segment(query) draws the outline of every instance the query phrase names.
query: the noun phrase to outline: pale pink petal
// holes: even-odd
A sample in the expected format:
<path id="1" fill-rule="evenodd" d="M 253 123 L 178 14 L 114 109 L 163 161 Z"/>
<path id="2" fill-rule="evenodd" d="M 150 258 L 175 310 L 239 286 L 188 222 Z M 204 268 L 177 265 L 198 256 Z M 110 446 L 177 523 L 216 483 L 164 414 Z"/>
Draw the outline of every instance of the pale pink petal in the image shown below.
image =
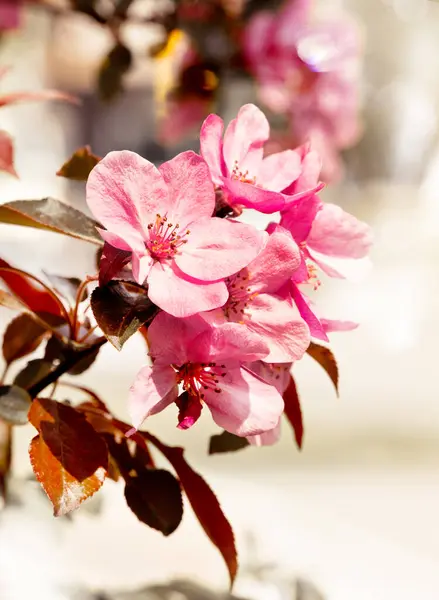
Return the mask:
<path id="1" fill-rule="evenodd" d="M 258 334 L 267 345 L 270 351 L 268 355 L 262 359 L 266 362 L 274 363 L 278 362 L 283 363 L 298 360 L 302 357 L 309 345 L 310 339 L 310 332 L 307 325 L 300 315 L 299 311 L 287 301 L 268 294 L 261 294 L 250 303 L 247 311 L 248 317 L 245 321 L 246 326 L 253 332 Z"/>
<path id="2" fill-rule="evenodd" d="M 246 269 L 249 278 L 248 283 L 251 287 L 252 291 L 271 293 L 277 292 L 292 276 L 301 263 L 301 256 L 297 245 L 288 231 L 280 226 L 276 226 L 274 231 L 269 237 L 266 245 L 256 258 L 250 263 Z"/>
<path id="3" fill-rule="evenodd" d="M 291 376 L 290 374 L 292 363 L 284 363 L 272 364 L 260 361 L 254 361 L 254 362 L 246 364 L 246 368 L 271 385 L 275 386 L 282 396 L 290 383 Z"/>
<path id="4" fill-rule="evenodd" d="M 284 208 L 287 197 L 280 193 L 268 190 L 253 184 L 244 182 L 237 179 L 229 179 L 224 180 L 223 184 L 225 193 L 227 200 L 230 205 L 240 205 L 257 210 L 257 211 L 268 214 L 282 210 Z"/>
<path id="5" fill-rule="evenodd" d="M 276 426 L 283 411 L 284 405 L 282 397 L 275 388 L 243 368 L 230 368 L 225 367 L 226 374 L 217 385 L 222 392 L 216 393 L 212 390 L 205 390 L 205 402 L 212 414 L 214 421 L 221 427 L 239 436 L 256 435 L 272 429 Z"/>
<path id="6" fill-rule="evenodd" d="M 234 274 L 246 266 L 258 255 L 264 244 L 266 234 L 249 225 L 230 220 L 215 218 L 204 218 L 191 224 L 190 233 L 187 238 L 187 243 L 175 257 L 175 262 L 182 271 L 188 275 L 202 281 L 215 281 Z M 195 313 L 206 308 L 192 311 Z M 220 305 L 209 307 L 216 308 Z"/>
<path id="7" fill-rule="evenodd" d="M 141 285 L 145 282 L 145 280 L 148 276 L 154 263 L 154 261 L 149 254 L 138 254 L 134 252 L 132 255 L 132 270 L 133 276 L 136 282 Z"/>
<path id="8" fill-rule="evenodd" d="M 325 331 L 329 333 L 333 332 L 350 331 L 354 330 L 354 329 L 358 328 L 359 324 L 355 322 L 345 320 L 341 320 L 327 319 L 322 318 L 320 321 Z"/>
<path id="9" fill-rule="evenodd" d="M 247 59 L 251 65 L 257 67 L 265 48 L 274 23 L 275 17 L 274 13 L 267 11 L 259 11 L 252 17 L 244 31 L 243 40 L 243 48 Z"/>
<path id="10" fill-rule="evenodd" d="M 247 436 L 247 439 L 250 444 L 254 446 L 268 446 L 276 444 L 279 440 L 281 435 L 281 419 L 278 423 L 273 429 L 259 435 Z"/>
<path id="11" fill-rule="evenodd" d="M 287 209 L 282 214 L 280 225 L 291 233 L 297 245 L 308 239 L 312 226 L 317 214 L 321 208 L 322 203 L 316 195 L 312 195 L 290 204 Z"/>
<path id="12" fill-rule="evenodd" d="M 226 169 L 223 156 L 223 145 L 222 138 L 224 127 L 223 121 L 217 114 L 211 114 L 206 119 L 201 127 L 200 136 L 200 151 L 202 156 L 207 163 L 209 167 L 213 183 L 217 185 L 221 185 L 223 175 L 226 175 Z"/>
<path id="13" fill-rule="evenodd" d="M 122 237 L 117 234 L 107 230 L 97 227 L 97 230 L 105 242 L 120 250 L 141 252 L 145 251 L 145 245 L 142 237 L 140 233 L 136 231 L 129 231 L 126 236 Z"/>
<path id="14" fill-rule="evenodd" d="M 297 180 L 284 190 L 283 191 L 286 195 L 299 193 L 304 191 L 313 189 L 319 182 L 319 178 L 322 167 L 322 161 L 318 152 L 307 143 L 296 149 L 301 157 L 301 173 Z"/>
<path id="15" fill-rule="evenodd" d="M 146 366 L 141 369 L 137 375 L 130 389 L 128 401 L 128 406 L 132 424 L 137 430 L 147 417 L 161 411 L 176 400 L 178 389 L 175 371 L 169 366 L 155 366 Z"/>
<path id="16" fill-rule="evenodd" d="M 269 124 L 264 114 L 259 108 L 252 104 L 248 104 L 241 107 L 236 118 L 229 125 L 225 133 L 223 150 L 225 162 L 230 172 L 232 172 L 236 162 L 242 172 L 255 166 L 262 160 L 263 154 L 263 146 L 269 137 Z"/>
<path id="17" fill-rule="evenodd" d="M 179 154 L 171 160 L 162 164 L 158 169 L 168 187 L 169 197 L 167 216 L 168 222 L 183 228 L 196 219 L 203 217 L 211 217 L 215 207 L 215 194 L 207 163 L 198 155 L 190 150 Z"/>
<path id="18" fill-rule="evenodd" d="M 17 103 L 30 101 L 51 100 L 56 100 L 69 102 L 73 104 L 80 104 L 80 100 L 78 98 L 64 92 L 53 90 L 40 90 L 42 91 L 19 92 L 12 92 L 8 94 L 4 94 L 0 95 L 0 107 Z"/>
<path id="19" fill-rule="evenodd" d="M 277 192 L 281 192 L 286 188 L 294 181 L 298 179 L 301 173 L 301 162 L 299 154 L 292 150 L 285 150 L 285 151 L 273 154 L 264 158 L 257 174 L 257 181 L 265 188 Z"/>
<path id="20" fill-rule="evenodd" d="M 206 328 L 206 324 L 199 319 L 193 317 L 181 319 L 172 316 L 162 310 L 154 319 L 149 327 L 147 336 L 151 355 L 154 360 L 154 364 L 167 365 L 174 363 L 180 365 L 188 362 L 188 348 L 191 348 L 193 340 L 200 332 Z"/>
<path id="21" fill-rule="evenodd" d="M 196 337 L 188 351 L 191 362 L 209 362 L 209 360 L 236 360 L 242 362 L 252 361 L 261 359 L 267 356 L 269 349 L 265 341 L 258 335 L 252 332 L 249 328 L 244 325 L 236 323 L 226 323 L 219 326 L 208 328 Z"/>
<path id="22" fill-rule="evenodd" d="M 228 295 L 227 287 L 223 281 L 218 281 L 211 283 L 195 280 L 183 273 L 176 264 L 164 262 L 162 263 L 156 262 L 149 273 L 148 280 L 149 290 L 148 295 L 152 302 L 170 314 L 176 317 L 187 317 L 203 311 L 207 311 L 221 306 L 227 301 Z"/>
<path id="23" fill-rule="evenodd" d="M 340 207 L 333 204 L 324 204 L 317 216 L 308 237 L 308 245 L 319 253 L 341 258 L 364 258 L 368 253 L 372 244 L 372 233 L 370 227 L 365 223 L 357 219 L 352 215 L 346 212 Z"/>
<path id="24" fill-rule="evenodd" d="M 94 217 L 108 229 L 123 238 L 143 233 L 150 221 L 154 221 L 157 213 L 164 215 L 168 210 L 169 203 L 167 187 L 160 173 L 153 164 L 133 152 L 127 151 L 116 151 L 108 153 L 94 168 L 89 175 L 86 188 L 87 204 Z"/>
<path id="25" fill-rule="evenodd" d="M 293 283 L 291 283 L 291 296 L 299 311 L 302 318 L 308 325 L 311 337 L 328 342 L 329 340 L 326 334 L 326 332 L 321 322 L 311 309 L 308 303 L 297 286 Z"/>
<path id="26" fill-rule="evenodd" d="M 366 257 L 361 259 L 345 258 L 339 258 L 322 254 L 308 248 L 307 251 L 309 256 L 313 261 L 325 274 L 331 277 L 336 278 L 348 279 L 352 281 L 362 281 L 366 275 L 370 272 L 372 265 L 370 258 Z"/>

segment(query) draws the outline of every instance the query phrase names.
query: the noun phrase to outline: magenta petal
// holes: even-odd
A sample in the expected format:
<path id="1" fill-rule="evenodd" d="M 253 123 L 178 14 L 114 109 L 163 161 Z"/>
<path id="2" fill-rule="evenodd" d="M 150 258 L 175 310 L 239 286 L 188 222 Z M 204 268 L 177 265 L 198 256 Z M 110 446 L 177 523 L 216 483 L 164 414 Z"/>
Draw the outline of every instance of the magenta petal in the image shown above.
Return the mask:
<path id="1" fill-rule="evenodd" d="M 184 430 L 188 429 L 194 425 L 201 415 L 202 409 L 202 405 L 198 397 L 195 397 L 190 394 L 184 394 L 177 399 L 177 404 L 179 408 L 178 423 L 178 428 Z"/>
<path id="2" fill-rule="evenodd" d="M 209 167 L 213 183 L 217 185 L 221 185 L 223 175 L 227 174 L 222 151 L 223 147 L 222 137 L 224 128 L 223 120 L 215 114 L 210 114 L 205 120 L 201 128 L 200 135 L 200 151 L 202 156 L 207 163 Z"/>
<path id="3" fill-rule="evenodd" d="M 173 363 L 180 365 L 188 362 L 188 349 L 192 348 L 195 337 L 208 326 L 201 318 L 193 317 L 181 319 L 174 317 L 167 313 L 162 311 L 154 319 L 149 327 L 147 336 L 150 349 L 150 353 L 154 360 L 154 365 L 168 365 Z"/>
<path id="4" fill-rule="evenodd" d="M 312 195 L 300 200 L 296 201 L 289 205 L 283 213 L 280 224 L 291 233 L 295 241 L 299 244 L 308 239 L 312 226 L 317 214 L 321 208 L 322 203 L 316 195 Z"/>
<path id="5" fill-rule="evenodd" d="M 155 219 L 155 214 L 167 212 L 168 202 L 168 193 L 166 185 L 160 173 L 153 164 L 133 152 L 127 151 L 115 151 L 108 154 L 94 167 L 89 176 L 86 189 L 87 203 L 94 217 L 108 229 L 123 238 L 141 234 L 151 220 Z"/>
<path id="6" fill-rule="evenodd" d="M 235 179 L 227 178 L 223 183 L 228 202 L 232 205 L 240 205 L 245 206 L 266 214 L 270 214 L 282 210 L 285 205 L 287 197 L 280 193 L 264 189 L 261 187 Z"/>
<path id="7" fill-rule="evenodd" d="M 138 429 L 146 418 L 161 411 L 174 401 L 177 396 L 177 386 L 176 375 L 171 366 L 158 366 L 146 366 L 141 369 L 137 375 L 130 389 L 128 403 L 131 420 L 134 427 Z"/>
<path id="8" fill-rule="evenodd" d="M 188 275 L 202 281 L 215 281 L 234 274 L 250 263 L 258 254 L 262 248 L 266 234 L 249 225 L 229 220 L 217 218 L 204 218 L 192 224 L 190 232 L 187 239 L 187 243 L 182 250 L 175 258 L 175 262 L 182 271 Z M 196 312 L 209 309 L 201 309 L 193 312 Z"/>
<path id="9" fill-rule="evenodd" d="M 322 208 L 319 212 L 314 222 L 308 237 L 308 244 L 311 248 L 320 253 L 340 258 L 353 258 L 357 259 L 365 257 L 368 253 L 372 244 L 372 233 L 370 227 L 365 223 L 360 221 L 350 214 L 346 212 L 340 207 L 333 204 L 323 204 Z"/>
<path id="10" fill-rule="evenodd" d="M 175 317 L 188 317 L 197 313 L 214 309 L 220 307 L 227 301 L 228 295 L 227 287 L 223 281 L 210 282 L 194 280 L 183 273 L 175 263 L 156 262 L 153 266 L 148 277 L 149 297 L 153 303 Z"/>
<path id="11" fill-rule="evenodd" d="M 226 375 L 222 378 L 218 386 L 221 392 L 216 394 L 213 390 L 205 390 L 205 402 L 211 412 L 215 422 L 226 430 L 239 436 L 256 435 L 272 429 L 276 426 L 285 406 L 282 397 L 275 388 L 243 368 L 230 368 L 226 365 Z"/>
<path id="12" fill-rule="evenodd" d="M 273 445 L 279 441 L 281 433 L 281 422 L 279 419 L 277 426 L 270 430 L 264 433 L 258 435 L 248 436 L 247 439 L 250 444 L 256 446 L 268 446 Z"/>
<path id="13" fill-rule="evenodd" d="M 275 225 L 273 232 L 269 237 L 266 245 L 256 258 L 247 267 L 249 282 L 253 291 L 271 293 L 275 293 L 286 283 L 290 280 L 293 274 L 299 267 L 301 263 L 301 255 L 298 247 L 291 235 L 286 229 Z"/>
<path id="14" fill-rule="evenodd" d="M 310 338 L 310 332 L 307 325 L 300 315 L 299 311 L 287 301 L 268 294 L 261 294 L 252 301 L 247 310 L 249 317 L 246 321 L 246 326 L 253 332 L 257 333 L 267 345 L 270 351 L 263 361 L 271 363 L 279 363 L 292 362 L 301 358 L 309 346 Z"/>
<path id="15" fill-rule="evenodd" d="M 168 187 L 169 199 L 167 217 L 169 223 L 178 224 L 181 229 L 185 228 L 189 223 L 202 217 L 211 217 L 215 207 L 215 194 L 208 166 L 202 157 L 191 151 L 187 151 L 179 154 L 171 160 L 162 164 L 159 169 Z"/>
<path id="16" fill-rule="evenodd" d="M 298 309 L 302 317 L 307 324 L 308 325 L 311 337 L 317 339 L 324 341 L 329 341 L 324 328 L 321 322 L 313 312 L 297 286 L 292 281 L 291 286 L 291 292 L 292 298 Z"/>
<path id="17" fill-rule="evenodd" d="M 258 182 L 265 188 L 277 192 L 281 192 L 290 185 L 293 181 L 297 180 L 301 173 L 301 163 L 299 154 L 292 150 L 285 150 L 285 151 L 273 154 L 263 159 L 257 178 Z"/>

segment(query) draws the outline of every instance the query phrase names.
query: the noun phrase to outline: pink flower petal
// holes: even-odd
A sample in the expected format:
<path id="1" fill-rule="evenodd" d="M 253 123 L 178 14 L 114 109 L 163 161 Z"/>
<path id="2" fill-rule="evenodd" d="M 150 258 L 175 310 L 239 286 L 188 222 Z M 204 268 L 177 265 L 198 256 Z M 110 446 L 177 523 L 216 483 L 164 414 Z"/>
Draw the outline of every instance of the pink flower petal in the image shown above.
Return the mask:
<path id="1" fill-rule="evenodd" d="M 287 197 L 280 193 L 271 191 L 250 183 L 248 183 L 235 179 L 225 179 L 223 183 L 228 203 L 232 205 L 240 205 L 257 210 L 260 212 L 268 214 L 282 210 L 285 205 Z"/>
<path id="2" fill-rule="evenodd" d="M 268 294 L 261 294 L 252 301 L 247 310 L 249 318 L 245 320 L 245 324 L 252 332 L 257 333 L 267 345 L 270 351 L 267 356 L 263 358 L 264 362 L 274 363 L 278 362 L 283 363 L 298 360 L 302 357 L 309 345 L 310 339 L 310 332 L 308 327 L 296 307 L 291 306 L 287 301 Z"/>
<path id="3" fill-rule="evenodd" d="M 313 249 L 322 254 L 342 258 L 364 258 L 368 253 L 372 244 L 372 233 L 370 227 L 365 223 L 360 221 L 350 214 L 346 212 L 340 207 L 333 204 L 324 204 L 317 216 L 308 237 L 308 245 Z"/>
<path id="4" fill-rule="evenodd" d="M 154 261 L 149 254 L 144 254 L 132 253 L 132 270 L 133 276 L 135 280 L 139 285 L 143 285 L 149 274 L 154 263 Z"/>
<path id="5" fill-rule="evenodd" d="M 94 167 L 89 176 L 87 183 L 87 203 L 93 215 L 109 230 L 123 238 L 128 238 L 142 234 L 148 223 L 155 220 L 157 213 L 163 214 L 168 211 L 169 203 L 167 187 L 160 173 L 153 164 L 133 152 L 127 151 L 115 151 L 108 154 Z"/>
<path id="6" fill-rule="evenodd" d="M 299 154 L 292 150 L 285 150 L 285 151 L 273 154 L 263 159 L 260 169 L 257 175 L 258 182 L 265 188 L 275 192 L 281 192 L 286 188 L 294 181 L 298 179 L 301 173 L 301 162 Z"/>
<path id="7" fill-rule="evenodd" d="M 218 281 L 211 283 L 204 281 L 196 281 L 183 273 L 175 263 L 155 262 L 148 276 L 149 296 L 152 302 L 170 314 L 176 317 L 187 317 L 203 311 L 207 311 L 221 306 L 227 301 L 228 295 L 227 287 L 223 281 Z"/>
<path id="8" fill-rule="evenodd" d="M 150 349 L 150 353 L 154 360 L 154 365 L 168 365 L 174 363 L 178 365 L 184 364 L 189 361 L 188 354 L 188 349 L 193 346 L 193 341 L 198 334 L 206 328 L 206 323 L 197 317 L 193 317 L 181 319 L 172 316 L 165 312 L 160 312 L 154 319 L 148 329 L 148 341 Z"/>
<path id="9" fill-rule="evenodd" d="M 175 371 L 169 366 L 146 366 L 141 369 L 137 375 L 130 389 L 128 403 L 129 412 L 133 426 L 138 429 L 147 417 L 161 411 L 177 399 L 177 390 L 178 390 Z"/>
<path id="10" fill-rule="evenodd" d="M 223 145 L 222 138 L 224 127 L 223 120 L 215 114 L 211 114 L 206 119 L 201 127 L 200 136 L 200 151 L 202 156 L 207 163 L 209 167 L 213 183 L 220 186 L 222 182 L 222 176 L 227 174 L 223 156 Z"/>
<path id="11" fill-rule="evenodd" d="M 324 330 L 328 333 L 332 332 L 351 331 L 358 328 L 359 324 L 355 322 L 345 320 L 341 320 L 327 319 L 322 318 L 320 320 Z"/>
<path id="12" fill-rule="evenodd" d="M 254 446 L 268 446 L 276 444 L 279 440 L 281 435 L 281 420 L 279 420 L 277 426 L 270 430 L 264 433 L 258 435 L 248 436 L 247 439 L 250 444 Z"/>
<path id="13" fill-rule="evenodd" d="M 175 262 L 182 271 L 188 275 L 202 281 L 215 281 L 234 274 L 250 263 L 259 253 L 264 243 L 264 235 L 252 226 L 229 220 L 217 218 L 204 218 L 191 224 L 190 233 L 187 238 L 187 243 L 181 252 L 175 256 Z M 196 312 L 209 309 L 199 309 L 192 312 Z M 216 308 L 220 305 L 209 307 Z"/>
<path id="14" fill-rule="evenodd" d="M 179 154 L 171 160 L 162 164 L 159 169 L 168 188 L 170 199 L 168 205 L 167 219 L 169 223 L 177 224 L 184 229 L 189 223 L 202 217 L 211 217 L 215 207 L 215 194 L 207 163 L 198 155 L 190 150 Z"/>
<path id="15" fill-rule="evenodd" d="M 275 388 L 243 368 L 230 368 L 226 367 L 226 375 L 221 380 L 218 386 L 221 390 L 220 394 L 210 390 L 205 390 L 205 402 L 212 414 L 214 421 L 221 427 L 232 433 L 241 436 L 257 435 L 272 429 L 276 426 L 283 411 L 284 405 L 282 397 Z"/>
<path id="16" fill-rule="evenodd" d="M 291 283 L 291 296 L 299 311 L 302 318 L 308 325 L 311 337 L 317 339 L 328 342 L 329 341 L 324 328 L 321 322 L 311 309 L 298 287 L 293 283 Z"/>
<path id="17" fill-rule="evenodd" d="M 243 173 L 247 169 L 250 171 L 259 165 L 263 156 L 263 146 L 269 137 L 269 125 L 265 116 L 259 108 L 252 104 L 248 104 L 241 107 L 236 118 L 229 125 L 225 133 L 223 150 L 224 154 L 224 159 L 230 173 L 232 172 L 236 162 L 239 168 Z"/>
<path id="18" fill-rule="evenodd" d="M 252 291 L 271 293 L 277 292 L 292 276 L 296 269 L 298 269 L 301 263 L 301 257 L 299 249 L 297 245 L 288 231 L 280 226 L 276 226 L 275 230 L 269 237 L 266 245 L 256 258 L 248 265 L 247 270 Z"/>
<path id="19" fill-rule="evenodd" d="M 280 225 L 288 230 L 292 235 L 297 244 L 307 240 L 314 221 L 318 212 L 321 208 L 322 204 L 319 198 L 314 194 L 303 199 L 290 204 L 282 214 Z"/>
<path id="20" fill-rule="evenodd" d="M 291 376 L 290 374 L 292 363 L 284 363 L 272 364 L 260 361 L 255 361 L 245 365 L 248 370 L 271 385 L 275 386 L 282 396 L 290 383 Z"/>
<path id="21" fill-rule="evenodd" d="M 244 325 L 236 323 L 226 323 L 215 327 L 210 327 L 206 329 L 195 338 L 188 352 L 191 361 L 196 362 L 208 362 L 211 360 L 219 361 L 224 360 L 236 360 L 242 362 L 252 361 L 261 359 L 267 356 L 269 349 L 265 341 L 258 335 L 252 332 L 249 328 Z"/>
<path id="22" fill-rule="evenodd" d="M 141 235 L 139 232 L 135 231 L 128 232 L 127 237 L 122 237 L 117 234 L 107 230 L 97 227 L 97 230 L 106 243 L 120 250 L 128 251 L 132 252 L 133 251 L 141 252 L 145 250 L 145 245 Z"/>

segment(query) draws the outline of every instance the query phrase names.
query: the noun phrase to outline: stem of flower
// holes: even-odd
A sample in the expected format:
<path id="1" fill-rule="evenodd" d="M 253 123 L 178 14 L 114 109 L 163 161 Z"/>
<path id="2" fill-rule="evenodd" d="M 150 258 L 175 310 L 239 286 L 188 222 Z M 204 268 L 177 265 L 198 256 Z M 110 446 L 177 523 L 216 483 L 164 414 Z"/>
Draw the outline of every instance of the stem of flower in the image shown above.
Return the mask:
<path id="1" fill-rule="evenodd" d="M 32 398 L 34 398 L 49 385 L 55 382 L 64 374 L 82 360 L 94 352 L 105 344 L 108 340 L 103 336 L 96 340 L 93 345 L 90 346 L 81 351 L 79 351 L 70 355 L 63 361 L 52 371 L 35 384 L 29 387 L 27 391 Z"/>

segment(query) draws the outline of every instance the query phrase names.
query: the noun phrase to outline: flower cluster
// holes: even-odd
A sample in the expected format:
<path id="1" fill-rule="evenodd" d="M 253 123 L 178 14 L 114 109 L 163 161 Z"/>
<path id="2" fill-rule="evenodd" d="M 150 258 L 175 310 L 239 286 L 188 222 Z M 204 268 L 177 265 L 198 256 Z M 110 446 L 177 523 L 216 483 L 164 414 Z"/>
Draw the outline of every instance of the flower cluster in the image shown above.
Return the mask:
<path id="1" fill-rule="evenodd" d="M 134 428 L 139 428 L 145 419 L 175 402 L 179 408 L 178 427 L 185 430 L 197 421 L 205 404 L 217 424 L 231 433 L 249 438 L 253 443 L 272 443 L 276 438 L 290 366 L 304 355 L 312 338 L 327 340 L 327 331 L 352 328 L 353 324 L 317 318 L 306 291 L 318 288 L 320 270 L 331 277 L 343 277 L 343 273 L 332 265 L 333 258 L 360 259 L 366 256 L 371 243 L 370 228 L 336 206 L 324 203 L 317 194 L 321 190 L 319 157 L 309 145 L 264 157 L 264 145 L 269 137 L 269 121 L 255 105 L 244 105 L 223 134 L 223 121 L 215 114 L 205 120 L 200 133 L 201 156 L 189 150 L 158 167 L 130 151 L 111 152 L 92 169 L 87 184 L 87 205 L 103 227 L 99 231 L 105 242 L 106 267 L 122 252 L 130 262 L 134 281 L 146 287 L 149 298 L 160 310 L 147 330 L 152 364 L 142 368 L 131 389 L 129 402 Z M 281 213 L 263 232 L 237 219 L 245 207 L 268 214 Z M 109 278 L 119 276 L 116 267 Z"/>
<path id="2" fill-rule="evenodd" d="M 339 152 L 355 143 L 360 133 L 358 88 L 359 90 L 360 38 L 357 24 L 344 15 L 326 20 L 314 20 L 312 13 L 312 2 L 308 0 L 288 0 L 278 13 L 263 11 L 256 14 L 247 25 L 244 37 L 244 50 L 248 65 L 258 82 L 261 100 L 272 110 L 287 115 L 293 137 L 299 144 L 310 139 L 322 157 L 325 182 L 340 177 L 342 167 Z"/>

